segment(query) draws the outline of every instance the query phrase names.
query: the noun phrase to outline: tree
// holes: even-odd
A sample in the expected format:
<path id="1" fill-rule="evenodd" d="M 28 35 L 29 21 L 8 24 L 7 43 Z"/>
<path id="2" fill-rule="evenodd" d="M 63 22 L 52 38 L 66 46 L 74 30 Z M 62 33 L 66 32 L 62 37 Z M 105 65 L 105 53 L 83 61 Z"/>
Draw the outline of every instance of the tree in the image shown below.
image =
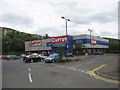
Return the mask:
<path id="1" fill-rule="evenodd" d="M 79 60 L 79 56 L 82 51 L 83 51 L 83 47 L 85 47 L 81 44 L 83 43 L 79 43 L 75 42 L 74 45 L 75 46 L 74 51 L 77 53 L 78 57 Z"/>
<path id="2" fill-rule="evenodd" d="M 43 39 L 49 39 L 48 33 L 47 35 L 46 33 L 44 37 L 43 35 Z"/>
<path id="3" fill-rule="evenodd" d="M 16 32 L 11 32 L 9 33 L 5 34 L 7 35 L 3 35 L 2 40 L 2 53 L 6 55 L 12 53 L 10 54 L 15 54 L 13 53 L 18 54 L 25 53 L 25 41 L 37 40 L 37 38 L 32 36 L 31 34 L 22 33 Z"/>
<path id="4" fill-rule="evenodd" d="M 61 46 L 57 47 L 57 50 L 61 57 L 63 57 L 63 54 L 64 56 L 66 52 L 65 47 L 66 46 Z"/>
<path id="5" fill-rule="evenodd" d="M 120 40 L 110 40 L 109 47 L 109 52 L 116 53 L 118 53 L 120 49 L 119 45 L 120 47 Z"/>

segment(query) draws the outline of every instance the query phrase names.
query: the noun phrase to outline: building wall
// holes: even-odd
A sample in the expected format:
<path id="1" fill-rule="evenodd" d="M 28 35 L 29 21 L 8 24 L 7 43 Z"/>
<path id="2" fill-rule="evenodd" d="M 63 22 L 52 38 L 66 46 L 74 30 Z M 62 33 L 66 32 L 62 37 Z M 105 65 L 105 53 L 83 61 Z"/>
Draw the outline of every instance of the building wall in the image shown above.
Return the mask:
<path id="1" fill-rule="evenodd" d="M 90 35 L 88 35 L 84 34 L 86 35 L 81 35 L 73 36 L 73 38 L 74 42 L 80 40 L 81 40 L 83 44 L 85 47 L 86 48 L 108 48 L 109 46 L 109 40 L 98 37 L 94 36 L 91 36 L 91 39 L 95 39 L 96 41 L 96 45 L 92 45 L 91 47 L 91 44 Z"/>

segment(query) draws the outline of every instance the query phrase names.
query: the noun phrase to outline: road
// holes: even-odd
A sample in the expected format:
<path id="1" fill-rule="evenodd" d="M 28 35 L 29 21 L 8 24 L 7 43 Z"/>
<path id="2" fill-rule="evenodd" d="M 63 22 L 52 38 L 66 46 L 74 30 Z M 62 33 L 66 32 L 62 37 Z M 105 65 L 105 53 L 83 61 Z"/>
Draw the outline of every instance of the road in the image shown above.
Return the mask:
<path id="1" fill-rule="evenodd" d="M 84 57 L 83 56 L 81 61 L 76 61 L 63 64 L 49 63 L 40 62 L 32 63 L 25 63 L 21 61 L 23 60 L 12 60 L 6 61 L 8 60 L 3 60 L 3 80 L 2 87 L 5 88 L 118 88 L 118 84 L 108 82 L 91 77 L 88 73 L 95 68 L 113 59 L 117 59 L 118 56 L 116 55 L 110 54 L 107 55 L 95 56 Z"/>

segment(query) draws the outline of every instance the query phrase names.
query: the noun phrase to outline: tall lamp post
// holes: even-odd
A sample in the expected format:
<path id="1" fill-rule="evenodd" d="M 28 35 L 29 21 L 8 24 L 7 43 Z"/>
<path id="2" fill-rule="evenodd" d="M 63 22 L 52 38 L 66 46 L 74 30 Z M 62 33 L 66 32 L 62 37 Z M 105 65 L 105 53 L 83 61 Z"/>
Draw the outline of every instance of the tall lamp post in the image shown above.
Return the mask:
<path id="1" fill-rule="evenodd" d="M 88 29 L 89 32 L 90 30 L 90 38 L 91 50 L 91 51 L 93 55 L 92 46 L 92 42 L 91 38 L 92 40 L 91 35 L 92 30 Z"/>
<path id="2" fill-rule="evenodd" d="M 66 29 L 66 35 L 68 35 L 67 28 L 67 21 L 69 21 L 71 20 L 67 18 L 62 16 L 61 18 L 66 20 L 65 21 L 66 27 L 65 25 Z"/>
<path id="3" fill-rule="evenodd" d="M 67 26 L 67 21 L 69 21 L 71 20 L 67 18 L 62 16 L 62 17 L 60 18 L 65 19 L 65 23 L 66 33 L 66 37 L 68 35 Z M 66 52 L 67 56 L 67 60 L 68 58 L 68 54 L 67 53 L 69 52 Z M 68 50 L 68 45 L 67 48 Z"/>

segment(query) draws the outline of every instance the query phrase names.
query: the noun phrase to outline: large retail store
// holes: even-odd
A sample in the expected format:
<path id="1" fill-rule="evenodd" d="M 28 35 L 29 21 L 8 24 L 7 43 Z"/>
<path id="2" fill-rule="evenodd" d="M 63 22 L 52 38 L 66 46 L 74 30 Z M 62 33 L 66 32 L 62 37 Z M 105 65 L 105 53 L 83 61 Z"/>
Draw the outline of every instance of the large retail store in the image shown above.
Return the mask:
<path id="1" fill-rule="evenodd" d="M 82 43 L 83 46 L 84 44 L 83 51 L 81 52 L 85 53 L 89 53 L 94 52 L 101 51 L 105 53 L 108 52 L 109 44 L 109 40 L 101 38 L 101 37 L 96 36 L 92 36 L 85 34 L 83 35 L 78 35 L 72 36 L 70 35 L 64 36 L 50 37 L 49 39 L 39 40 L 29 41 L 25 42 L 25 50 L 27 54 L 36 53 L 38 53 L 46 55 L 48 54 L 57 52 L 57 49 L 55 48 L 62 46 L 64 46 L 67 53 L 71 53 L 75 54 L 74 50 L 73 52 L 74 48 L 74 44 L 75 42 L 78 43 Z"/>

